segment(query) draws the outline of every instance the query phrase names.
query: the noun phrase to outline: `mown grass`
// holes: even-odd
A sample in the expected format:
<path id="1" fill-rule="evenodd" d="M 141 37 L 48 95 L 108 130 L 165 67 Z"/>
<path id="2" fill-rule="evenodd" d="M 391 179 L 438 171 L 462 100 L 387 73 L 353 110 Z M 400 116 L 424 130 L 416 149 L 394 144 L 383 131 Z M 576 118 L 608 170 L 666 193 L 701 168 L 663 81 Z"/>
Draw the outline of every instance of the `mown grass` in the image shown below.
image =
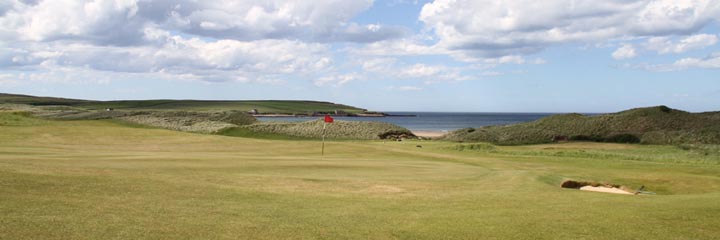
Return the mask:
<path id="1" fill-rule="evenodd" d="M 269 140 L 186 133 L 160 129 L 133 128 L 107 121 L 46 121 L 0 112 L 0 122 L 30 122 L 31 124 L 0 124 L 0 239 L 179 239 L 349 239 L 713 239 L 720 235 L 720 165 L 694 161 L 676 162 L 671 159 L 717 159 L 712 150 L 702 157 L 694 155 L 693 150 L 667 146 L 579 143 L 521 146 L 479 146 L 458 151 L 457 143 L 426 141 L 383 142 L 379 141 L 331 141 L 326 144 L 326 156 L 319 156 L 319 141 Z M 604 182 L 634 187 L 644 185 L 659 195 L 632 196 L 585 192 L 558 187 L 563 179 Z M 555 154 L 561 152 L 576 153 L 583 150 L 591 155 Z M 629 158 L 637 155 L 647 155 L 642 161 Z"/>

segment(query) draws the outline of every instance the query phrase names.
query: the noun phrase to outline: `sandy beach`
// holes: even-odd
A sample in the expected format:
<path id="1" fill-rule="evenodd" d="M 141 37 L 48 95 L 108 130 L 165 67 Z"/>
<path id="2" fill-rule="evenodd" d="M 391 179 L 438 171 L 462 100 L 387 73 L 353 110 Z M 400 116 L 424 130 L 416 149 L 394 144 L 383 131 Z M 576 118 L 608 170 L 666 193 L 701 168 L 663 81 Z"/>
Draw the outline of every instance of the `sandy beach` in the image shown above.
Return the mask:
<path id="1" fill-rule="evenodd" d="M 438 131 L 420 130 L 412 130 L 411 132 L 417 136 L 419 137 L 432 138 L 440 137 L 446 134 L 448 132 Z"/>

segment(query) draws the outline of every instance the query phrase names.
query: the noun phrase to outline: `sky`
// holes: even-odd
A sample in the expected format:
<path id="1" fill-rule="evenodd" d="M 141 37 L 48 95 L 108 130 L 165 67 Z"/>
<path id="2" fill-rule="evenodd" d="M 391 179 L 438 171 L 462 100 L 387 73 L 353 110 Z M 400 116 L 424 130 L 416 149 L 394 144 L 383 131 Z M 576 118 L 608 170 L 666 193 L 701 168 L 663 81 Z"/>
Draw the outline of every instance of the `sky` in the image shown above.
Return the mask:
<path id="1" fill-rule="evenodd" d="M 414 1 L 410 0 L 269 0 L 263 1 L 125 0 L 1 0 L 0 5 L 0 92 L 98 100 L 143 99 L 190 99 L 249 100 L 268 99 L 329 101 L 380 111 L 523 112 L 612 112 L 637 107 L 663 105 L 694 112 L 720 110 L 720 1 L 716 0 L 509 0 L 505 1 L 465 0 Z"/>

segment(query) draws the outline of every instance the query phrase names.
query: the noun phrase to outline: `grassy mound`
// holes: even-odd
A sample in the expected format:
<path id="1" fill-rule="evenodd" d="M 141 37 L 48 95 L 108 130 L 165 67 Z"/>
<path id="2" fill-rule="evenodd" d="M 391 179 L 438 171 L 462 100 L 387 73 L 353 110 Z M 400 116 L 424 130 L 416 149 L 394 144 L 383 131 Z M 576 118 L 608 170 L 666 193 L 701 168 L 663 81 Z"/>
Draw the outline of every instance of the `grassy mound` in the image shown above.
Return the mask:
<path id="1" fill-rule="evenodd" d="M 239 127 L 240 129 L 228 129 L 220 132 L 220 134 L 234 136 L 262 136 L 274 138 L 284 136 L 296 138 L 321 138 L 323 131 L 323 121 L 317 119 L 316 121 L 298 122 L 262 122 Z M 415 137 L 409 130 L 390 123 L 355 121 L 337 121 L 326 125 L 325 136 L 330 139 L 372 139 L 391 138 L 402 135 L 409 137 Z"/>
<path id="2" fill-rule="evenodd" d="M 720 143 L 720 112 L 698 113 L 693 113 L 672 109 L 665 106 L 633 109 L 616 113 L 593 116 L 586 116 L 579 114 L 565 114 L 546 117 L 533 122 L 501 126 L 491 126 L 474 129 L 475 128 L 462 129 L 452 132 L 444 137 L 444 140 L 476 142 L 490 142 L 503 145 L 530 144 L 545 143 L 562 140 L 632 143 L 639 142 L 651 144 L 715 144 Z"/>

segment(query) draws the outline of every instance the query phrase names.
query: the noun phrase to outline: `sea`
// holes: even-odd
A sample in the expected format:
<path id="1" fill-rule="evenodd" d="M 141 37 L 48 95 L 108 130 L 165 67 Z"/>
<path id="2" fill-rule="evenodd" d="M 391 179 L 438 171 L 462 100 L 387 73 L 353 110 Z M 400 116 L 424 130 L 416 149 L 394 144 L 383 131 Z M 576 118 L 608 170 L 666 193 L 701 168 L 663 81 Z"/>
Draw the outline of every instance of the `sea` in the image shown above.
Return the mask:
<path id="1" fill-rule="evenodd" d="M 557 113 L 473 113 L 451 112 L 384 112 L 392 116 L 380 117 L 333 117 L 338 120 L 355 121 L 363 121 L 386 122 L 398 125 L 414 131 L 437 131 L 446 132 L 471 127 L 475 128 L 484 126 L 513 124 L 533 121 Z M 306 121 L 318 119 L 322 117 L 258 117 L 257 119 L 261 121 L 276 121 L 293 122 Z M 401 116 L 403 115 L 414 115 L 412 116 Z"/>

